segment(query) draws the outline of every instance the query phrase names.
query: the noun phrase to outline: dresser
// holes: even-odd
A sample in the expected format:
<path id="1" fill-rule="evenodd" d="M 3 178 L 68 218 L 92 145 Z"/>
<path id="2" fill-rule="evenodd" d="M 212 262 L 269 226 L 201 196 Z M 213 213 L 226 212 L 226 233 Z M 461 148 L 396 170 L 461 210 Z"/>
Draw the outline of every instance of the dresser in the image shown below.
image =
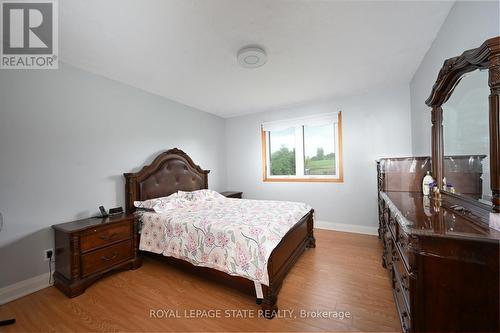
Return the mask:
<path id="1" fill-rule="evenodd" d="M 90 218 L 51 226 L 55 232 L 55 262 L 54 285 L 69 297 L 75 297 L 84 292 L 86 288 L 105 274 L 120 269 L 135 269 L 141 266 L 141 259 L 137 256 L 138 240 L 137 223 L 134 214 L 121 214 L 117 216 L 102 218 Z"/>
<path id="2" fill-rule="evenodd" d="M 479 48 L 464 51 L 461 55 L 445 60 L 432 87 L 430 96 L 425 102 L 431 114 L 431 157 L 392 158 L 378 160 L 378 179 L 379 235 L 383 245 L 382 265 L 387 268 L 403 332 L 500 332 L 500 106 L 500 36 L 486 40 Z M 428 170 L 435 179 L 430 197 L 422 195 L 422 180 Z"/>
<path id="3" fill-rule="evenodd" d="M 421 192 L 421 181 L 430 170 L 431 172 L 431 157 L 427 156 L 422 157 L 404 157 L 386 158 L 376 161 L 377 165 L 377 178 L 379 198 L 379 229 L 378 227 L 379 238 L 382 238 L 383 226 L 383 220 L 381 215 L 383 211 L 381 205 L 383 202 L 380 197 L 381 192 L 401 191 L 412 192 Z"/>
<path id="4" fill-rule="evenodd" d="M 382 159 L 377 162 L 379 194 L 379 235 L 383 245 L 382 264 L 387 270 L 403 332 L 500 332 L 499 317 L 500 313 L 499 300 L 499 250 L 500 233 L 484 222 L 484 218 L 460 206 L 444 197 L 439 200 L 421 195 L 421 180 L 430 168 L 429 157 Z"/>

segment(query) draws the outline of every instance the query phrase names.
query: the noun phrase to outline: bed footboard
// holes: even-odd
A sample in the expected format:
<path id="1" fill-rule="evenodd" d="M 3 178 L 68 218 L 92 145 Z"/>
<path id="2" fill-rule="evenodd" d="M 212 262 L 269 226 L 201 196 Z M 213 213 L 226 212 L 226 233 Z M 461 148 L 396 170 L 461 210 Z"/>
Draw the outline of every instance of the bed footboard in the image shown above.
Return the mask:
<path id="1" fill-rule="evenodd" d="M 269 286 L 263 286 L 264 299 L 262 301 L 262 309 L 266 318 L 270 319 L 274 317 L 278 309 L 276 304 L 278 295 L 286 276 L 300 256 L 304 252 L 306 248 L 315 248 L 315 240 L 313 232 L 313 210 L 312 210 L 302 218 L 283 238 L 273 251 L 268 262 Z"/>

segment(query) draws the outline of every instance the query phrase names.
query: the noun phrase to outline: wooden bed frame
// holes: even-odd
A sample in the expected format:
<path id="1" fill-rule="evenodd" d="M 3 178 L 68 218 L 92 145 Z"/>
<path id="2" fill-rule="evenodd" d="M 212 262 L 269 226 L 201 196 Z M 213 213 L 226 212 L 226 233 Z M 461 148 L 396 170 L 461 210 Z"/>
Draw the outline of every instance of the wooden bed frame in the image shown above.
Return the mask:
<path id="1" fill-rule="evenodd" d="M 167 196 L 180 190 L 185 191 L 191 191 L 208 188 L 208 176 L 209 170 L 204 170 L 194 163 L 188 155 L 179 149 L 175 148 L 158 155 L 152 163 L 136 173 L 128 173 L 124 174 L 126 181 L 126 208 L 129 213 L 135 210 L 133 202 L 137 200 L 141 201 L 153 198 Z M 269 286 L 262 285 L 264 299 L 257 299 L 257 304 L 261 304 L 264 317 L 273 318 L 277 310 L 277 297 L 286 276 L 305 249 L 315 247 L 315 239 L 313 233 L 313 209 L 291 228 L 272 252 L 268 262 Z M 221 271 L 205 267 L 195 266 L 188 262 L 174 258 L 142 251 L 141 253 L 161 259 L 193 273 L 219 281 L 255 296 L 255 289 L 253 281 L 241 277 L 229 275 Z"/>

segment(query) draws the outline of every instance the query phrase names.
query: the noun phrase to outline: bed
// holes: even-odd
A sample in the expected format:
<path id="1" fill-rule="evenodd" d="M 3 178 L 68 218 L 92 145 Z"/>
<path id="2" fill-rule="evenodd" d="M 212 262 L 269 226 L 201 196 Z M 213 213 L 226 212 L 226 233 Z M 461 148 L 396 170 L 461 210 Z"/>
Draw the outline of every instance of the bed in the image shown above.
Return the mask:
<path id="1" fill-rule="evenodd" d="M 257 304 L 261 305 L 263 315 L 268 318 L 273 318 L 277 311 L 277 298 L 285 277 L 299 257 L 306 249 L 315 247 L 315 239 L 313 233 L 313 209 L 310 209 L 290 225 L 284 235 L 266 258 L 267 274 L 258 282 L 254 275 L 243 274 L 235 275 L 212 267 L 200 266 L 195 262 L 157 253 L 146 246 L 141 246 L 148 251 L 139 251 L 143 254 L 163 260 L 180 268 L 202 276 L 231 286 L 256 297 Z M 208 188 L 208 178 L 209 170 L 204 170 L 194 163 L 188 155 L 179 149 L 175 148 L 159 154 L 151 164 L 144 167 L 138 172 L 124 174 L 126 181 L 126 208 L 129 213 L 137 210 L 133 202 L 168 196 L 179 191 L 191 192 Z M 242 199 L 227 199 L 235 209 L 241 209 L 242 205 L 255 205 L 259 202 L 238 202 Z M 274 207 L 272 212 L 266 212 L 270 214 L 274 214 Z M 143 213 L 141 218 L 145 218 Z"/>

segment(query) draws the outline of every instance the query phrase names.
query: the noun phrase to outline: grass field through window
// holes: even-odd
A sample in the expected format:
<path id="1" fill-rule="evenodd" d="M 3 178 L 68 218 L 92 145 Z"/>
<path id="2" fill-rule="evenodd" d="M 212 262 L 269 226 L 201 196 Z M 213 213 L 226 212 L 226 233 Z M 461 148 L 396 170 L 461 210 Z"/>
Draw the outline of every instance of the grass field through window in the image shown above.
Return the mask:
<path id="1" fill-rule="evenodd" d="M 327 159 L 317 160 L 305 159 L 305 175 L 335 175 L 336 170 L 335 169 L 335 157 Z"/>

